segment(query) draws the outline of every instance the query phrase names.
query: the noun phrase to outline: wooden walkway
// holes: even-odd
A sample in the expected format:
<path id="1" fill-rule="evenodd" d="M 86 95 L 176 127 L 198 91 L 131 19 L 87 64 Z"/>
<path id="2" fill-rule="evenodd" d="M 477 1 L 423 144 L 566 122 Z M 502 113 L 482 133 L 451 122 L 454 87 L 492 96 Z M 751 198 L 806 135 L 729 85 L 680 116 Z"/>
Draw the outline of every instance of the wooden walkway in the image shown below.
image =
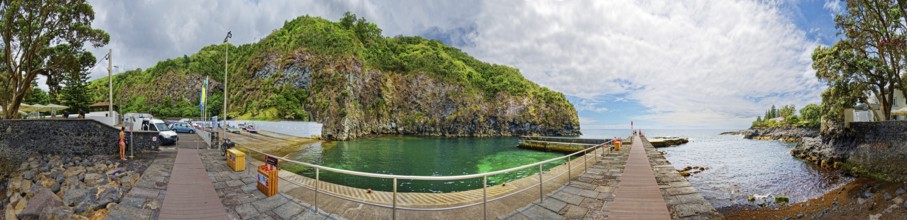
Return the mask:
<path id="1" fill-rule="evenodd" d="M 614 194 L 614 203 L 611 209 L 610 217 L 614 219 L 671 219 L 671 215 L 667 208 L 667 205 L 656 181 L 654 173 L 640 137 L 634 135 L 629 155 L 626 164 L 625 170 L 619 180 L 618 186 Z"/>
<path id="2" fill-rule="evenodd" d="M 177 145 L 178 151 L 168 185 L 166 194 L 162 205 L 159 219 L 227 219 L 227 215 L 225 207 L 222 203 L 211 181 L 199 156 L 198 150 L 194 149 L 200 140 L 195 134 L 192 139 L 183 140 Z"/>

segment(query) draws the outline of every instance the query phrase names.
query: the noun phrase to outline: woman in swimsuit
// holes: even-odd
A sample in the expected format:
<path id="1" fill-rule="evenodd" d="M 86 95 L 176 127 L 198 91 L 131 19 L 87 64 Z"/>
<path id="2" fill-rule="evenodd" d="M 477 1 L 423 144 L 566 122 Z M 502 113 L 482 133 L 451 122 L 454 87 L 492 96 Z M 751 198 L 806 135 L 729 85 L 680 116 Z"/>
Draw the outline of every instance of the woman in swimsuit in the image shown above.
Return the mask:
<path id="1" fill-rule="evenodd" d="M 125 154 L 126 143 L 124 142 L 126 141 L 125 134 L 125 127 L 121 127 L 121 131 L 119 133 L 119 138 L 120 136 L 119 143 L 119 150 L 120 158 L 122 161 L 126 161 Z"/>

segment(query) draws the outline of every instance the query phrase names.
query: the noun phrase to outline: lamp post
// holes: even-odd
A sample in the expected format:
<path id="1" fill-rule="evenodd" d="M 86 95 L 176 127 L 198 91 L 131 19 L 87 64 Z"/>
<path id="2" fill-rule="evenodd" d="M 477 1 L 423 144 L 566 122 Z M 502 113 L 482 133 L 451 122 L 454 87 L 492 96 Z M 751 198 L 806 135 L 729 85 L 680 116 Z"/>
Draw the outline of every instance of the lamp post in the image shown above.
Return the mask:
<path id="1" fill-rule="evenodd" d="M 114 118 L 113 114 L 112 89 L 112 49 L 109 49 L 109 53 L 107 54 L 108 64 L 108 80 L 109 86 L 108 84 L 109 90 L 108 111 L 108 117 L 113 118 Z M 112 124 L 116 124 L 115 120 L 112 120 L 115 122 Z"/>
<path id="2" fill-rule="evenodd" d="M 224 126 L 222 135 L 221 139 L 222 141 L 226 138 L 227 128 L 227 122 L 228 116 L 227 118 L 228 94 L 228 46 L 227 42 L 232 36 L 231 30 L 230 32 L 229 30 L 223 42 L 225 46 L 225 61 L 224 84 L 224 101 L 223 114 Z"/>

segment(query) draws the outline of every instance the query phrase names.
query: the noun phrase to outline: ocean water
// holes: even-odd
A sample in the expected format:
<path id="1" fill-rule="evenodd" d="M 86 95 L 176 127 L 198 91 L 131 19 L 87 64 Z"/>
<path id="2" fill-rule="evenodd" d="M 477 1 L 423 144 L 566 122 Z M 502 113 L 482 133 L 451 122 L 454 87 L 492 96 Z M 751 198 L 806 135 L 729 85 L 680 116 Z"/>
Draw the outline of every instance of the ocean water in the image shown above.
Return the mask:
<path id="1" fill-rule="evenodd" d="M 796 144 L 777 141 L 748 140 L 738 136 L 718 135 L 724 130 L 644 130 L 647 137 L 664 136 L 688 137 L 690 142 L 683 145 L 657 149 L 666 153 L 665 157 L 679 170 L 687 166 L 703 166 L 709 169 L 688 177 L 688 181 L 710 202 L 717 208 L 739 205 L 755 205 L 747 200 L 749 195 L 757 194 L 764 195 L 768 194 L 788 196 L 792 203 L 800 202 L 820 196 L 831 190 L 850 182 L 854 178 L 844 177 L 836 171 L 821 168 L 793 157 L 788 153 Z M 584 137 L 596 138 L 611 137 L 621 134 L 629 134 L 629 130 L 584 130 Z"/>
<path id="2" fill-rule="evenodd" d="M 707 170 L 689 177 L 689 181 L 709 201 L 717 208 L 738 205 L 752 205 L 746 198 L 753 194 L 789 195 L 791 202 L 798 202 L 819 196 L 852 180 L 844 177 L 834 171 L 825 170 L 799 160 L 789 155 L 792 144 L 775 141 L 759 141 L 743 139 L 739 136 L 728 136 L 718 135 L 723 130 L 645 130 L 646 136 L 677 136 L 690 138 L 690 144 L 658 149 L 667 153 L 666 158 L 678 169 L 688 166 L 705 166 Z M 409 136 L 388 136 L 358 140 L 314 143 L 288 156 L 292 159 L 350 170 L 376 173 L 406 175 L 461 175 L 494 171 L 532 163 L 565 155 L 560 153 L 518 149 L 518 138 L 509 137 L 475 138 L 414 137 Z M 481 178 L 452 181 L 419 181 L 399 180 L 398 190 L 402 192 L 451 192 L 481 188 Z M 376 178 L 359 177 L 329 172 L 321 172 L 322 180 L 354 187 L 388 191 L 392 189 L 392 180 Z M 629 137 L 630 129 L 604 129 L 600 130 L 583 130 L 582 138 L 600 138 Z M 527 169 L 516 172 L 489 177 L 489 182 L 494 185 L 535 174 L 538 169 Z M 314 170 L 298 167 L 292 171 L 314 178 Z M 545 169 L 556 166 L 563 160 L 546 165 Z"/>

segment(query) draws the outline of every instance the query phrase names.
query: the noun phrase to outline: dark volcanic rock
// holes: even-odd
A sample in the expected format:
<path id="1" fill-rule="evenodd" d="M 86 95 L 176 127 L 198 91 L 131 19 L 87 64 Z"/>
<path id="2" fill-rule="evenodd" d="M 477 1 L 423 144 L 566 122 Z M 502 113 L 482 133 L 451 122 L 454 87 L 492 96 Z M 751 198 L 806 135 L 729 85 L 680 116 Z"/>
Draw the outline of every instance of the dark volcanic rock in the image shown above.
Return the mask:
<path id="1" fill-rule="evenodd" d="M 817 137 L 803 138 L 791 152 L 794 156 L 818 162 L 824 161 L 828 164 L 833 164 L 837 167 L 839 161 L 846 172 L 859 175 L 868 175 L 872 177 L 895 181 L 907 180 L 907 166 L 903 166 L 904 159 L 907 155 L 907 121 L 888 121 L 886 122 L 853 122 L 850 129 L 836 129 Z"/>
<path id="2" fill-rule="evenodd" d="M 62 205 L 61 199 L 54 194 L 54 193 L 47 189 L 41 189 L 33 198 L 29 200 L 26 207 L 17 217 L 20 219 L 38 219 L 40 216 L 43 210 L 49 207 L 56 207 Z"/>
<path id="3" fill-rule="evenodd" d="M 747 139 L 777 140 L 790 140 L 795 141 L 805 137 L 815 137 L 819 136 L 819 131 L 815 129 L 803 128 L 766 128 L 764 129 L 750 129 L 740 133 Z"/>

